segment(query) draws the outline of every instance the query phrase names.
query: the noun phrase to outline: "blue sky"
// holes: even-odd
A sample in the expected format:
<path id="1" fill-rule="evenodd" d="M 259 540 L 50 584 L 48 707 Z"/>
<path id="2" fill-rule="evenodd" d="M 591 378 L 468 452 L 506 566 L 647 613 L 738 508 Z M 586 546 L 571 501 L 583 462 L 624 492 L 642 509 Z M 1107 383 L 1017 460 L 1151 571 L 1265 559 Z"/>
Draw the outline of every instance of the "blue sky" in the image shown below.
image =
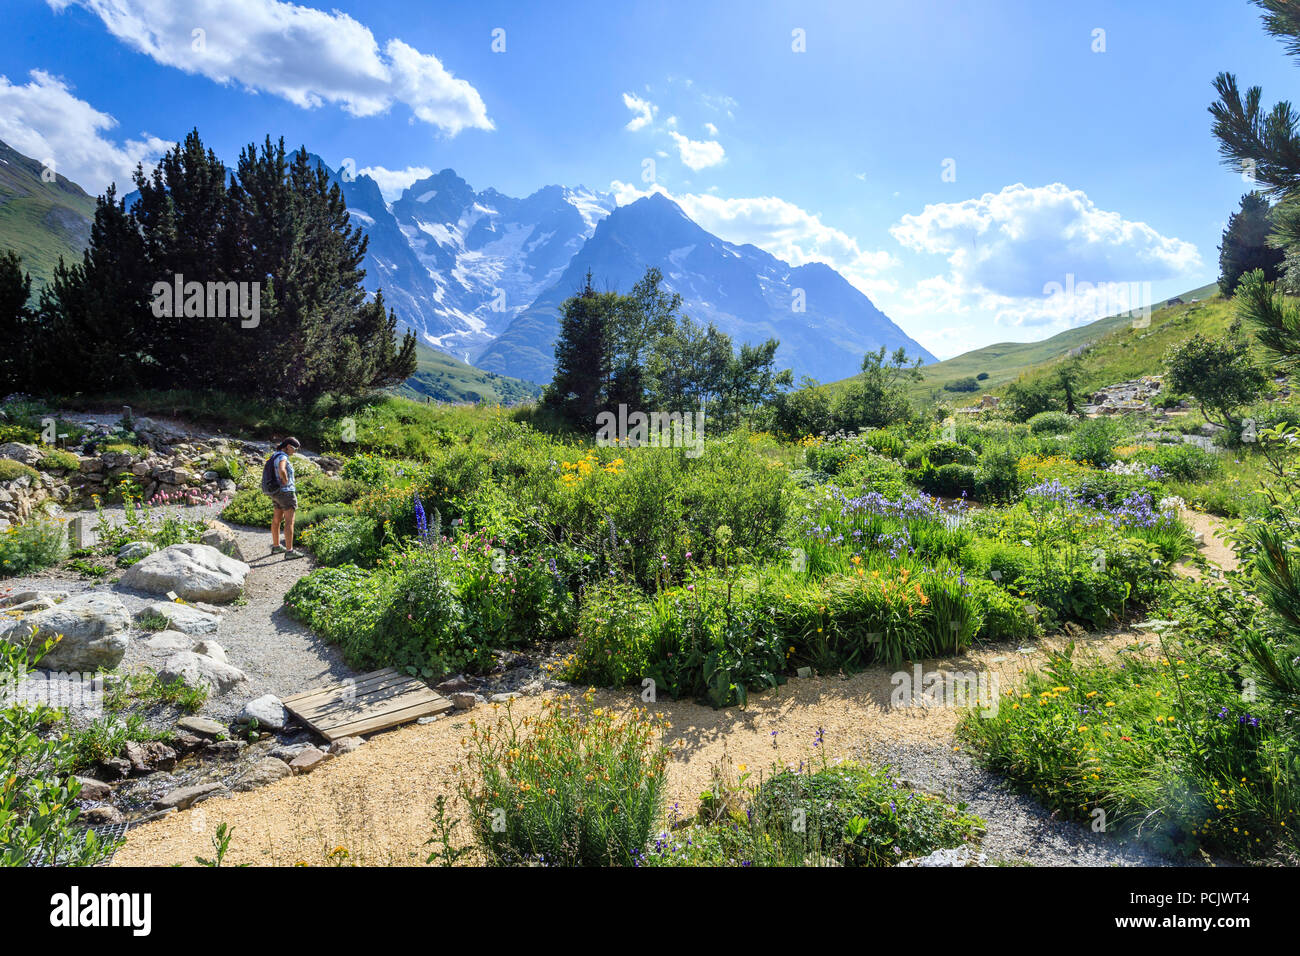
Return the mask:
<path id="1" fill-rule="evenodd" d="M 551 182 L 614 191 L 626 201 L 653 187 L 668 192 L 705 227 L 731 241 L 752 242 L 794 263 L 819 259 L 837 267 L 915 338 L 942 357 L 996 341 L 1037 339 L 1123 307 L 1133 295 L 1160 299 L 1214 280 L 1221 228 L 1249 184 L 1219 164 L 1206 110 L 1217 71 L 1234 71 L 1244 85 L 1263 85 L 1267 103 L 1291 95 L 1296 69 L 1245 0 L 1049 4 L 1008 0 L 876 2 L 401 2 L 390 0 L 297 7 L 271 0 L 6 0 L 6 26 L 0 41 L 0 138 L 96 191 L 197 126 L 205 141 L 230 163 L 241 146 L 268 133 L 374 174 L 390 194 L 422 171 L 453 167 L 474 186 L 521 196 Z M 1052 282 L 1075 294 L 1045 295 Z"/>

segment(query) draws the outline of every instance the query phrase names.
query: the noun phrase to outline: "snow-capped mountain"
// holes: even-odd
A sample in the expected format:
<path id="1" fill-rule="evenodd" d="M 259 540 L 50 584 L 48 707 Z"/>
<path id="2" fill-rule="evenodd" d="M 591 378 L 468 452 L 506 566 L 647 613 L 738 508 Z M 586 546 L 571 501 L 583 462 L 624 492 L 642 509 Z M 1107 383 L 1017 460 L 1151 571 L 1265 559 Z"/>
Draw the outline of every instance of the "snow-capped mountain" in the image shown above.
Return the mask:
<path id="1" fill-rule="evenodd" d="M 657 193 L 617 209 L 611 194 L 549 185 L 520 200 L 489 188 L 478 192 L 452 170 L 446 169 L 412 184 L 391 204 L 385 202 L 376 183 L 367 176 L 330 176 L 341 185 L 353 221 L 369 234 L 365 287 L 383 290 L 386 302 L 424 342 L 487 371 L 543 384 L 552 379 L 554 346 L 562 301 L 579 291 L 589 269 L 599 287 L 628 291 L 650 265 L 661 269 L 666 287 L 681 294 L 685 313 L 699 323 L 714 323 L 738 344 L 778 338 L 777 365 L 827 381 L 855 375 L 867 350 L 902 347 L 929 363 L 935 358 L 907 335 L 832 267 L 817 262 L 795 267 L 754 246 L 733 244 L 705 231 L 668 198 Z"/>
<path id="2" fill-rule="evenodd" d="M 509 197 L 491 188 L 478 193 L 453 171 L 447 169 L 412 184 L 391 206 L 384 202 L 374 181 L 363 175 L 342 183 L 351 216 L 370 235 L 366 288 L 381 288 L 400 319 L 416 330 L 427 343 L 461 357 L 484 347 L 535 300 L 540 292 L 554 284 L 601 220 L 615 207 L 611 196 L 582 188 L 547 186 L 523 199 Z"/>
<path id="3" fill-rule="evenodd" d="M 936 360 L 836 271 L 821 262 L 795 267 L 752 245 L 735 245 L 707 232 L 663 194 L 653 194 L 614 211 L 601 222 L 555 283 L 543 291 L 503 332 L 473 358 L 473 364 L 483 369 L 543 384 L 551 378 L 560 304 L 579 291 L 589 270 L 599 287 L 628 291 L 650 265 L 661 268 L 665 286 L 683 297 L 683 311 L 698 323 L 713 322 L 738 344 L 778 338 L 777 365 L 827 381 L 858 373 L 864 353 L 884 345 L 891 351 L 901 346 L 927 363 Z"/>

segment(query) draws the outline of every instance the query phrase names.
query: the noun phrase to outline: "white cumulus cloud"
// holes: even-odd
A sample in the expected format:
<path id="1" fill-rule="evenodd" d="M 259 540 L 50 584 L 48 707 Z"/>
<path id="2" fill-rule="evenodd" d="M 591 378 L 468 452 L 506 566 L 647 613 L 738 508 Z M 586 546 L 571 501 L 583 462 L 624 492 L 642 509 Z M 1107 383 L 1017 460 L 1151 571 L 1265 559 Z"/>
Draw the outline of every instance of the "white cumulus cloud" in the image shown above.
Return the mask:
<path id="1" fill-rule="evenodd" d="M 918 283 L 907 295 L 909 312 L 954 314 L 971 309 L 993 316 L 1000 325 L 1064 328 L 1147 304 L 1150 283 L 1194 274 L 1202 262 L 1194 244 L 1163 235 L 1149 225 L 1098 207 L 1083 191 L 1057 183 L 1035 188 L 1018 183 L 964 202 L 929 204 L 920 213 L 903 216 L 890 232 L 908 250 L 946 256 L 950 272 Z"/>
<path id="2" fill-rule="evenodd" d="M 725 150 L 718 141 L 700 141 L 692 140 L 677 131 L 669 131 L 669 134 L 677 145 L 679 156 L 684 165 L 694 171 L 720 164 L 725 158 Z"/>
<path id="3" fill-rule="evenodd" d="M 454 135 L 466 128 L 493 129 L 483 100 L 473 85 L 449 72 L 435 55 L 422 53 L 400 39 L 389 39 L 382 49 L 369 28 L 346 14 L 272 0 L 199 0 L 193 3 L 176 3 L 171 0 L 47 0 L 59 12 L 75 3 L 99 17 L 115 38 L 162 64 L 224 84 L 231 83 L 276 95 L 306 109 L 334 103 L 357 117 L 382 114 L 398 102 L 406 104 L 416 118 Z"/>
<path id="4" fill-rule="evenodd" d="M 409 166 L 403 169 L 392 170 L 381 166 L 369 166 L 358 170 L 358 174 L 368 176 L 376 182 L 384 199 L 391 202 L 400 197 L 403 191 L 416 181 L 431 176 L 433 172 L 431 168 L 420 166 Z"/>
<path id="5" fill-rule="evenodd" d="M 119 125 L 113 116 L 96 109 L 73 94 L 64 80 L 41 70 L 32 70 L 28 84 L 19 86 L 0 74 L 0 139 L 19 152 L 43 163 L 52 163 L 54 171 L 72 180 L 92 195 L 100 194 L 112 182 L 117 182 L 119 197 L 134 189 L 131 177 L 137 163 L 143 163 L 147 171 L 173 143 L 145 133 L 137 139 L 116 140 L 105 135 Z"/>

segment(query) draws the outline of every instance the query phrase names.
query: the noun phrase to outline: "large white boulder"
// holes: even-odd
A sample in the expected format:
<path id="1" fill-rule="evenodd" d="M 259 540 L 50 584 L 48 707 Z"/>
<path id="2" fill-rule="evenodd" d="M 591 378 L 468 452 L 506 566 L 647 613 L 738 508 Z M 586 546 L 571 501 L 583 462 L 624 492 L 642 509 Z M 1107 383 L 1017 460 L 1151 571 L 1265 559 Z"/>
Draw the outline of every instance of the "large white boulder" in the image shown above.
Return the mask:
<path id="1" fill-rule="evenodd" d="M 120 662 L 127 648 L 131 616 L 122 601 L 115 594 L 95 592 L 73 596 L 58 604 L 16 620 L 0 624 L 0 640 L 30 648 L 48 639 L 61 635 L 61 640 L 46 654 L 36 662 L 42 669 L 57 671 L 91 671 L 114 668 Z"/>
<path id="2" fill-rule="evenodd" d="M 173 592 L 185 600 L 224 603 L 234 600 L 242 591 L 245 579 L 250 570 L 249 565 L 225 555 L 215 548 L 201 544 L 176 544 L 147 556 L 127 570 L 120 579 L 120 584 L 125 587 L 158 594 Z"/>
<path id="3" fill-rule="evenodd" d="M 222 695 L 232 690 L 247 679 L 244 672 L 230 664 L 192 651 L 180 651 L 168 657 L 158 672 L 159 679 L 166 683 L 172 683 L 179 679 L 189 686 L 196 687 L 206 684 L 215 695 Z"/>

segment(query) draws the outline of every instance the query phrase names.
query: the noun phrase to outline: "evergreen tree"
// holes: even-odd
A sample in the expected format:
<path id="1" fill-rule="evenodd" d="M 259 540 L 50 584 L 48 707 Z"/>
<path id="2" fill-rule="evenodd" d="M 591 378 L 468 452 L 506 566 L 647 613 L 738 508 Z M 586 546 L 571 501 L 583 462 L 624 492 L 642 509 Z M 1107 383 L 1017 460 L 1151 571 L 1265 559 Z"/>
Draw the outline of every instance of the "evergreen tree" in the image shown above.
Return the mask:
<path id="1" fill-rule="evenodd" d="M 31 276 L 23 271 L 21 258 L 14 250 L 6 250 L 0 257 L 0 394 L 27 390 L 32 387 L 32 371 L 30 363 L 33 356 L 33 314 L 28 305 L 31 293 Z"/>
<path id="2" fill-rule="evenodd" d="M 141 326 L 147 307 L 153 272 L 147 261 L 144 244 L 134 220 L 111 184 L 97 202 L 89 243 L 80 263 L 66 264 L 61 258 L 49 283 L 41 290 L 36 325 L 35 347 L 40 351 L 35 389 L 54 392 L 72 382 L 79 391 L 91 392 L 126 389 L 138 386 L 156 366 L 150 354 L 158 345 L 156 329 Z"/>
<path id="3" fill-rule="evenodd" d="M 140 166 L 133 177 L 140 197 L 129 211 L 140 233 L 149 270 L 151 297 L 154 283 L 174 284 L 179 275 L 186 282 L 225 282 L 243 277 L 231 275 L 233 261 L 228 222 L 227 172 L 213 151 L 205 150 L 196 129 L 191 131 L 183 141 L 165 154 L 148 177 Z M 176 383 L 177 371 L 183 369 L 188 387 L 208 388 L 230 383 L 233 370 L 227 361 L 242 354 L 236 337 L 240 324 L 230 317 L 208 313 L 206 295 L 200 314 L 187 314 L 182 302 L 173 302 L 170 316 L 155 316 L 152 305 L 135 324 L 150 331 L 148 338 L 151 359 L 147 383 L 165 388 Z"/>
<path id="4" fill-rule="evenodd" d="M 555 347 L 555 374 L 543 397 L 543 405 L 556 410 L 569 425 L 586 430 L 594 430 L 597 414 L 605 405 L 605 387 L 610 375 L 609 329 L 612 315 L 618 306 L 615 293 L 596 293 L 589 271 L 583 289 L 562 304 L 559 335 Z"/>
<path id="5" fill-rule="evenodd" d="M 1225 296 L 1233 296 L 1242 274 L 1261 268 L 1270 282 L 1276 279 L 1285 256 L 1284 251 L 1269 244 L 1272 223 L 1268 199 L 1256 190 L 1242 197 L 1239 211 L 1231 215 L 1222 236 L 1219 261 L 1220 267 L 1219 288 Z"/>

